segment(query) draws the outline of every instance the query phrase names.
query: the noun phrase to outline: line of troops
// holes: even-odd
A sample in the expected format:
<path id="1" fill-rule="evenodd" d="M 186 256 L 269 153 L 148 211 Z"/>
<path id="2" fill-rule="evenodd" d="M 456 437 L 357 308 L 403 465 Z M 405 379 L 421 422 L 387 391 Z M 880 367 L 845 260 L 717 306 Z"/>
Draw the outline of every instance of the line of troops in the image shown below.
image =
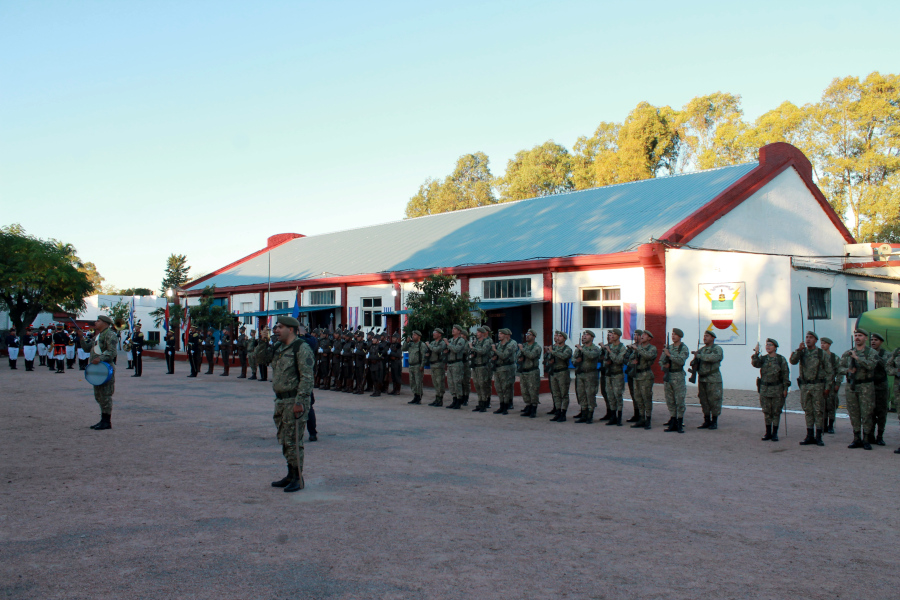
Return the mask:
<path id="1" fill-rule="evenodd" d="M 204 336 L 196 326 L 191 326 L 186 339 L 186 350 L 191 371 L 188 377 L 196 377 L 200 374 L 204 356 L 207 364 L 206 375 L 213 375 L 216 363 L 221 362 L 224 371 L 219 376 L 230 376 L 230 367 L 236 358 L 241 370 L 237 378 L 264 381 L 268 381 L 268 369 L 273 357 L 273 344 L 271 332 L 268 328 L 261 328 L 258 339 L 256 330 L 249 330 L 243 326 L 238 329 L 238 334 L 234 335 L 230 326 L 223 327 L 217 343 L 214 329 L 210 327 Z M 168 374 L 174 374 L 175 357 L 178 337 L 172 329 L 165 336 L 165 356 Z M 248 369 L 251 374 L 248 378 Z"/>
<path id="2" fill-rule="evenodd" d="M 34 371 L 36 357 L 38 361 L 38 366 L 46 366 L 51 371 L 58 373 L 65 373 L 66 369 L 74 369 L 77 360 L 78 370 L 84 370 L 88 362 L 89 354 L 77 342 L 75 327 L 70 324 L 56 323 L 49 326 L 41 326 L 36 329 L 32 326 L 27 326 L 25 335 L 20 337 L 12 330 L 4 339 L 8 351 L 10 369 L 17 370 L 17 358 L 22 354 L 26 371 Z M 94 332 L 86 325 L 83 331 L 89 339 Z"/>

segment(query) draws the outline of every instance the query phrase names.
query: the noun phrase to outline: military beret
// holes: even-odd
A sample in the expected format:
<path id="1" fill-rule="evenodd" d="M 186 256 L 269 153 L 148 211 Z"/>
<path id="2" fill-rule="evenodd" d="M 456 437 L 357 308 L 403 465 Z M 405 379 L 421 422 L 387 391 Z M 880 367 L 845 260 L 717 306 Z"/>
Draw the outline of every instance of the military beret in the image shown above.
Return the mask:
<path id="1" fill-rule="evenodd" d="M 442 336 L 444 335 L 444 331 L 440 328 L 435 328 L 433 331 L 442 335 Z"/>
<path id="2" fill-rule="evenodd" d="M 560 330 L 556 330 L 555 333 L 555 335 L 560 335 L 564 337 L 564 339 L 568 339 L 568 334 L 567 336 L 566 332 Z"/>
<path id="3" fill-rule="evenodd" d="M 871 336 L 874 338 L 876 338 L 883 342 L 885 341 L 881 334 L 872 332 Z"/>
<path id="4" fill-rule="evenodd" d="M 633 333 L 633 339 L 635 339 L 643 333 L 643 330 L 639 329 L 635 329 Z"/>
<path id="5" fill-rule="evenodd" d="M 592 339 L 596 337 L 594 332 L 591 330 L 584 330 L 583 334 L 585 334 L 589 335 Z"/>
<path id="6" fill-rule="evenodd" d="M 452 329 L 456 329 L 460 331 L 461 332 L 465 332 L 466 330 L 464 327 L 458 324 L 454 324 Z"/>
<path id="7" fill-rule="evenodd" d="M 242 331 L 246 330 L 246 326 L 241 326 L 240 329 Z"/>
<path id="8" fill-rule="evenodd" d="M 642 333 L 648 335 L 651 339 L 654 337 L 652 333 L 648 330 L 643 330 Z"/>
<path id="9" fill-rule="evenodd" d="M 421 337 L 422 335 L 422 333 L 418 330 L 413 330 L 412 333 L 412 335 L 417 335 Z"/>
<path id="10" fill-rule="evenodd" d="M 622 334 L 622 330 L 619 328 L 613 328 L 609 331 L 612 333 L 618 336 L 621 336 Z"/>
<path id="11" fill-rule="evenodd" d="M 507 335 L 512 335 L 512 333 L 510 329 L 506 328 L 503 328 L 499 330 L 499 334 L 500 333 Z"/>
<path id="12" fill-rule="evenodd" d="M 685 336 L 684 335 L 683 331 L 679 328 L 673 328 L 672 331 L 673 334 L 683 338 Z"/>
<path id="13" fill-rule="evenodd" d="M 102 315 L 98 316 L 98 320 L 99 320 L 110 325 L 114 325 L 112 318 L 107 315 Z"/>
<path id="14" fill-rule="evenodd" d="M 834 343 L 833 342 L 830 338 L 826 337 L 823 336 L 820 340 L 822 343 L 826 343 L 830 345 Z"/>
<path id="15" fill-rule="evenodd" d="M 276 322 L 285 326 L 299 328 L 300 324 L 298 320 L 290 316 L 286 315 L 282 315 L 278 317 Z"/>
<path id="16" fill-rule="evenodd" d="M 869 332 L 861 328 L 857 328 L 854 332 L 854 333 L 858 333 L 864 335 L 868 337 L 870 335 Z"/>
<path id="17" fill-rule="evenodd" d="M 485 334 L 489 334 L 490 333 L 487 327 L 481 326 L 477 328 L 477 331 Z"/>
<path id="18" fill-rule="evenodd" d="M 807 335 L 814 337 L 817 341 L 819 338 L 819 336 L 813 331 L 807 331 L 806 334 Z"/>
<path id="19" fill-rule="evenodd" d="M 536 338 L 537 338 L 537 334 L 535 330 L 533 328 L 529 328 L 526 333 L 529 334 L 530 334 Z"/>
<path id="20" fill-rule="evenodd" d="M 717 337 L 714 331 L 710 330 L 706 330 L 704 333 L 704 334 L 708 334 L 715 339 L 717 338 Z"/>
<path id="21" fill-rule="evenodd" d="M 773 338 L 767 338 L 767 342 L 771 343 L 777 348 L 779 347 L 779 343 Z"/>

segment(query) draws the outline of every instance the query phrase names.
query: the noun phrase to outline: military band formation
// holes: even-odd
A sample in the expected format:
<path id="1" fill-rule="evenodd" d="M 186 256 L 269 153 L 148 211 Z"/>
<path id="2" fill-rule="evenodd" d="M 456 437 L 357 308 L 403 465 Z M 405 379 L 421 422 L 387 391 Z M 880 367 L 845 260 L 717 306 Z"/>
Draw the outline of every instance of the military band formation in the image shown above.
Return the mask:
<path id="1" fill-rule="evenodd" d="M 234 336 L 230 327 L 224 327 L 217 341 L 213 328 L 203 334 L 192 326 L 185 341 L 191 378 L 200 376 L 204 357 L 209 376 L 221 362 L 221 376 L 228 376 L 234 359 L 241 369 L 238 378 L 268 382 L 268 368 L 272 365 L 276 431 L 288 469 L 287 476 L 271 484 L 289 493 L 303 488 L 303 431 L 309 427 L 311 441 L 315 441 L 314 388 L 375 397 L 400 394 L 404 355 L 408 354 L 408 372 L 413 406 L 423 402 L 425 370 L 428 366 L 435 395 L 429 406 L 441 407 L 449 394 L 448 410 L 467 406 L 473 387 L 478 400 L 472 412 L 488 412 L 495 392 L 500 403 L 494 414 L 507 415 L 514 407 L 514 388 L 517 374 L 524 403 L 519 415 L 534 419 L 538 414 L 541 367 L 549 382 L 552 400 L 551 422 L 566 422 L 573 369 L 578 410 L 574 423 L 593 424 L 599 390 L 607 412 L 599 420 L 610 426 L 623 426 L 623 395 L 627 384 L 635 413 L 627 421 L 633 428 L 652 429 L 654 361 L 661 367 L 668 418 L 664 431 L 684 433 L 686 378 L 696 385 L 704 422 L 697 429 L 717 430 L 724 392 L 720 365 L 725 355 L 712 330 L 703 333 L 703 345 L 693 352 L 683 343 L 684 331 L 673 327 L 659 353 L 650 330 L 636 330 L 633 344 L 624 345 L 620 328 L 609 329 L 605 342 L 597 343 L 594 331 L 585 330 L 572 349 L 564 332 L 556 330 L 551 347 L 537 344 L 537 332 L 529 328 L 520 344 L 513 340 L 510 329 L 499 329 L 496 343 L 488 326 L 478 327 L 473 336 L 461 325 L 452 326 L 449 338 L 440 327 L 433 330 L 427 342 L 420 331 L 412 331 L 410 336 L 343 327 L 335 331 L 318 329 L 309 334 L 296 318 L 280 316 L 272 332 L 265 328 L 258 335 L 242 326 Z M 852 449 L 883 445 L 889 400 L 888 375 L 895 375 L 895 394 L 900 398 L 900 348 L 888 354 L 881 335 L 857 328 L 853 337 L 854 345 L 839 358 L 830 350 L 834 341 L 810 331 L 788 359 L 778 353 L 779 343 L 771 337 L 754 349 L 749 361 L 759 372 L 757 387 L 765 425 L 763 440 L 777 442 L 782 413 L 791 383 L 789 365 L 799 365 L 798 385 L 808 433 L 800 445 L 824 446 L 823 434 L 833 434 L 842 383 L 853 433 Z M 12 333 L 6 338 L 10 369 L 16 369 L 20 351 L 27 371 L 35 371 L 34 361 L 60 375 L 77 363 L 80 371 L 102 362 L 115 365 L 119 340 L 113 321 L 103 314 L 92 327 L 81 329 L 59 323 L 49 327 L 29 328 L 22 339 Z M 133 377 L 141 377 L 145 341 L 139 322 L 121 345 Z M 93 387 L 102 417 L 91 429 L 110 429 L 115 378 L 113 368 L 107 381 Z M 166 374 L 175 374 L 177 335 L 171 330 L 165 335 Z"/>

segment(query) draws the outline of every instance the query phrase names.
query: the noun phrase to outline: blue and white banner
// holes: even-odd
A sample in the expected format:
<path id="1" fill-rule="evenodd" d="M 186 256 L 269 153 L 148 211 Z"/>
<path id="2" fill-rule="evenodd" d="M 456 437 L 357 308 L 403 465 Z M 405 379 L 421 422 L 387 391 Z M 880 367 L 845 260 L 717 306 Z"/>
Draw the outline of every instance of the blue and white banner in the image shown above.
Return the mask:
<path id="1" fill-rule="evenodd" d="M 575 304 L 574 302 L 566 302 L 564 303 L 560 303 L 560 330 L 564 332 L 571 340 L 572 336 L 573 317 Z"/>

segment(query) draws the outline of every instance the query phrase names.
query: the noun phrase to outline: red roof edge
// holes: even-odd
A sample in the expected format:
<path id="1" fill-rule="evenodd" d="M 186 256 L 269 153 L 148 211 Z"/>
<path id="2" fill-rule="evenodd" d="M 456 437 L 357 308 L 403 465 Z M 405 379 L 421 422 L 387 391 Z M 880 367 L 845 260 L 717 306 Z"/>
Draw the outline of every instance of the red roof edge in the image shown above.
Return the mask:
<path id="1" fill-rule="evenodd" d="M 267 247 L 248 255 L 197 279 L 185 284 L 185 288 L 192 287 L 228 270 L 250 260 L 267 252 L 294 239 L 305 237 L 304 235 L 293 233 L 284 233 L 271 236 L 267 239 Z"/>
<path id="2" fill-rule="evenodd" d="M 831 221 L 848 243 L 856 243 L 854 238 L 812 179 L 812 165 L 806 156 L 797 148 L 787 143 L 780 142 L 767 145 L 759 149 L 759 166 L 730 186 L 711 201 L 687 217 L 664 234 L 660 239 L 679 244 L 686 244 L 719 219 L 739 205 L 769 182 L 788 168 L 793 167 Z"/>

